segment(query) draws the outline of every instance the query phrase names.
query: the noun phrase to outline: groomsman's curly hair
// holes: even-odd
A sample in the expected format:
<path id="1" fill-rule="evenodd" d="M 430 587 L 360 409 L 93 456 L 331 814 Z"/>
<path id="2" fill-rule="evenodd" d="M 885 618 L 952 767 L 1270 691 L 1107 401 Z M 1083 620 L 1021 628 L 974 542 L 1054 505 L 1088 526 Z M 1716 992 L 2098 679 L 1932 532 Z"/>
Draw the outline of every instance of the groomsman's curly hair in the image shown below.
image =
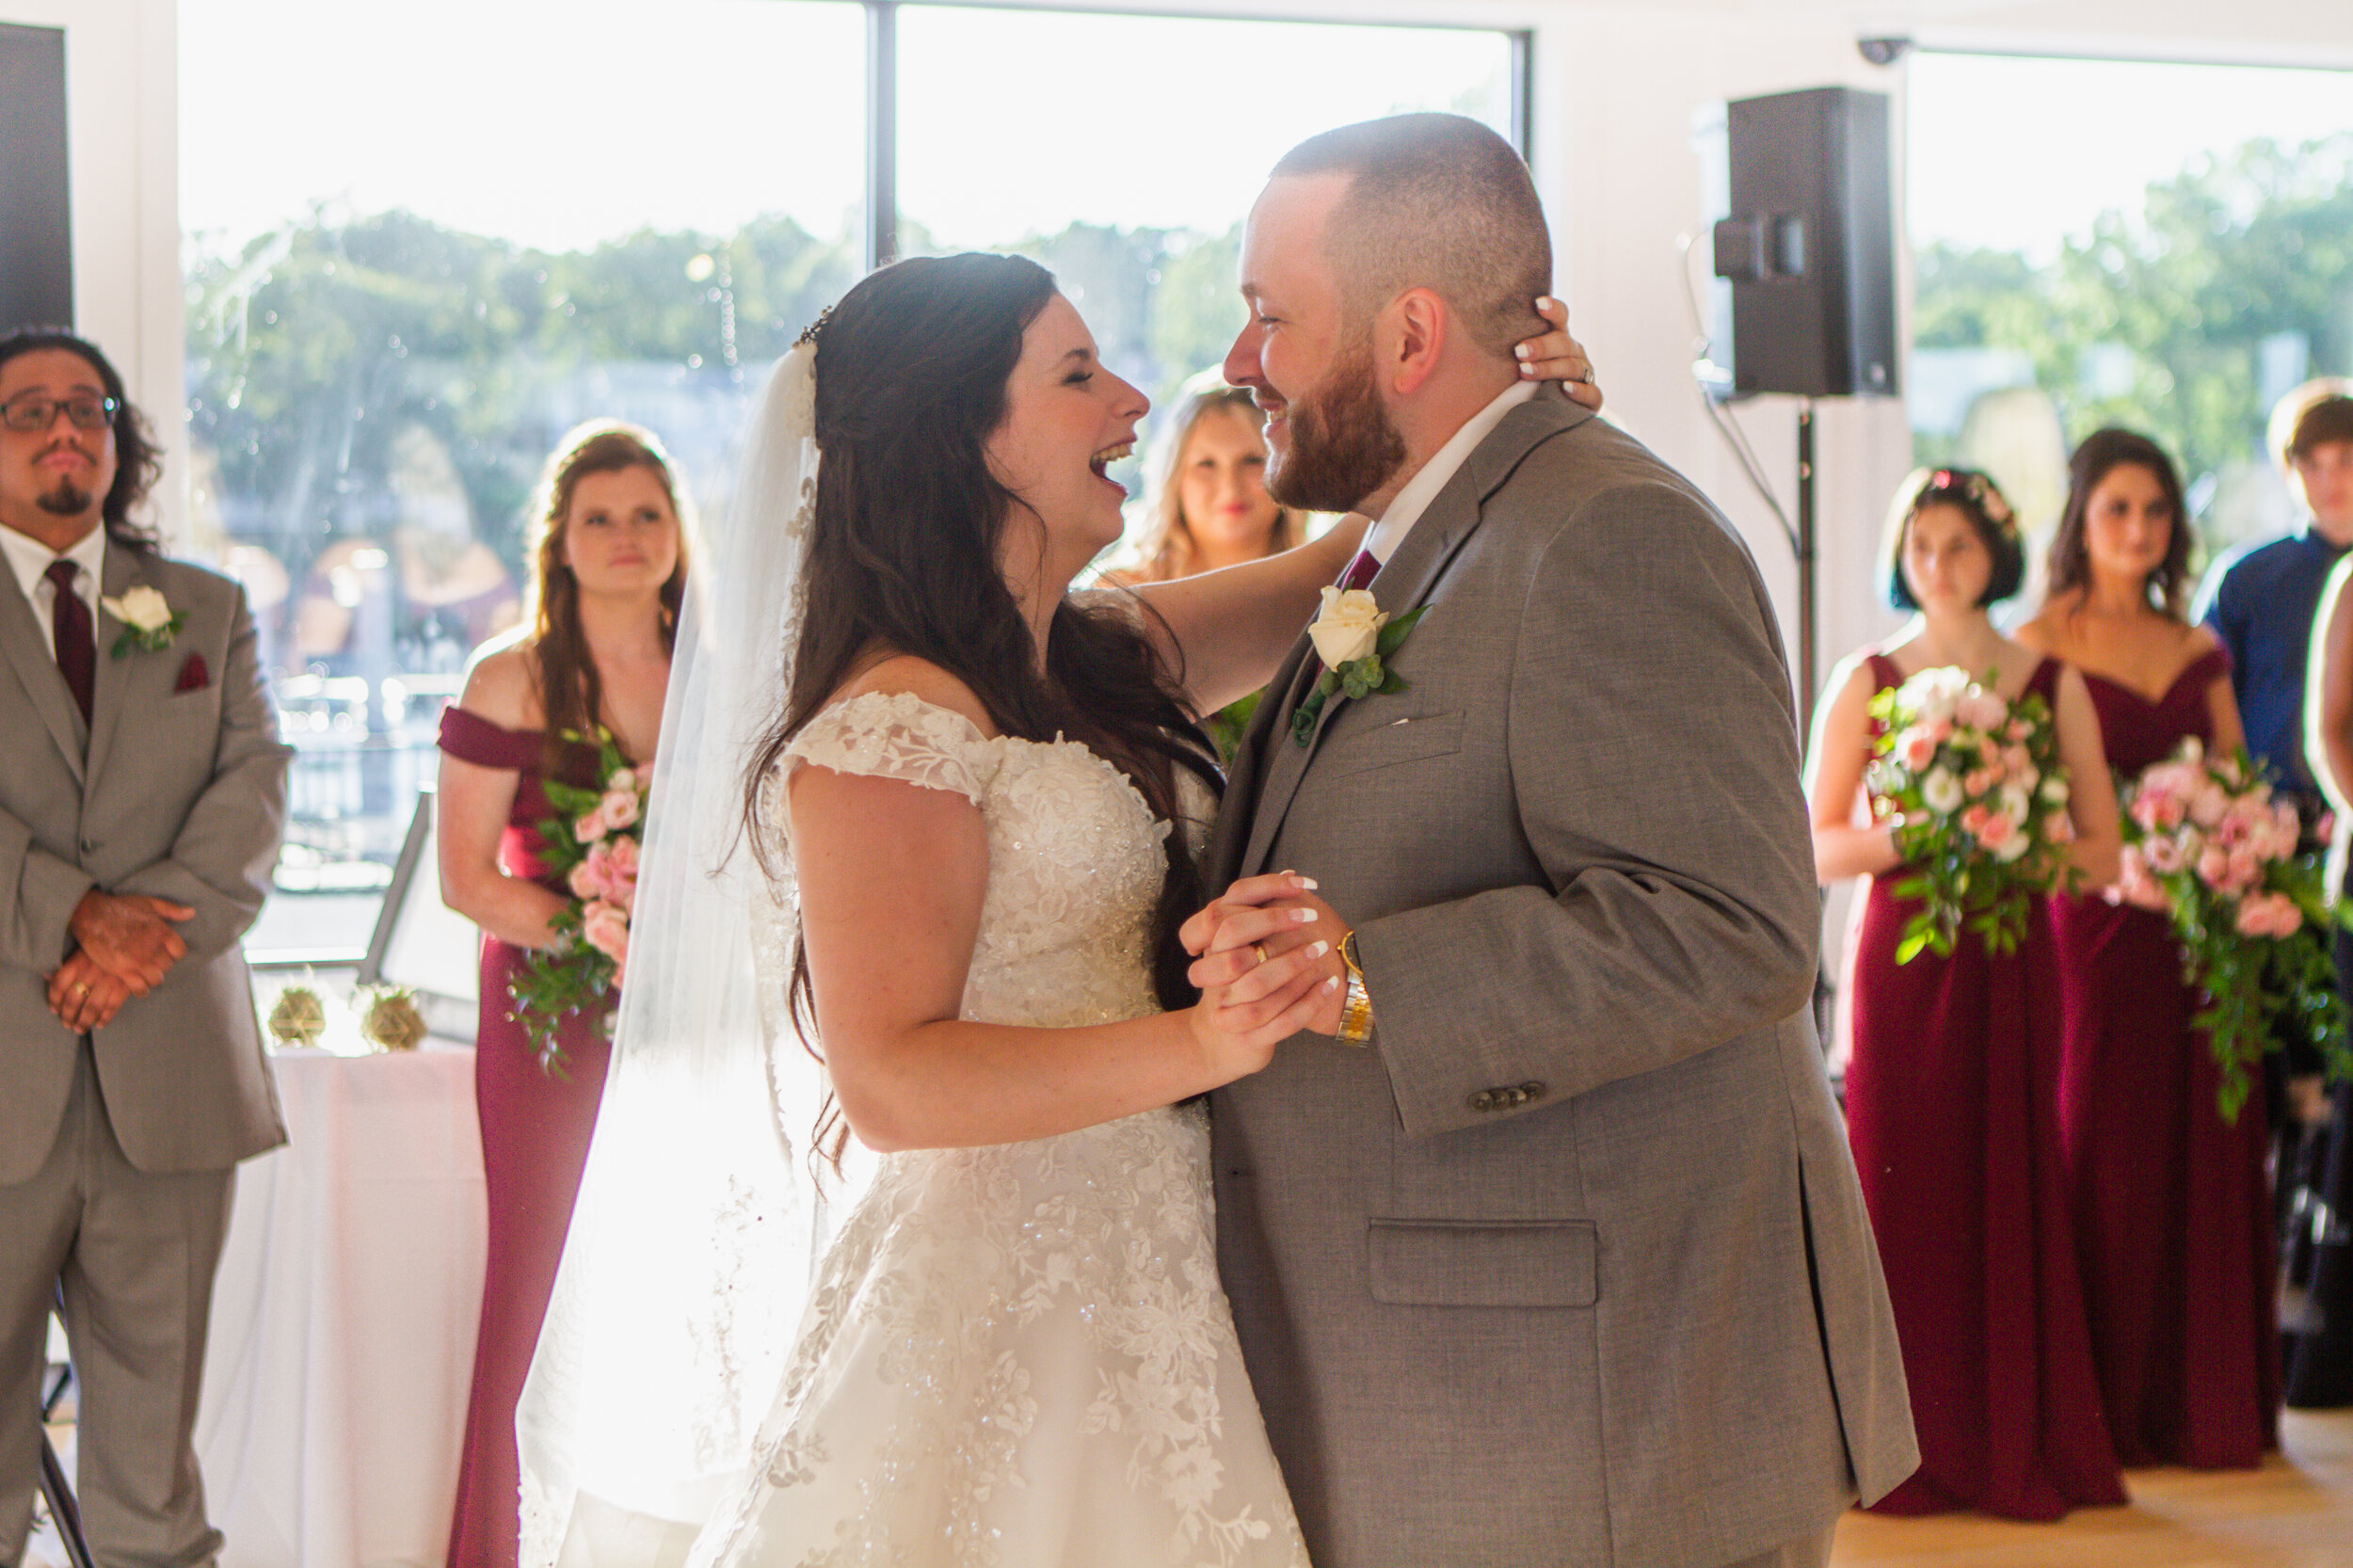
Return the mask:
<path id="1" fill-rule="evenodd" d="M 0 335 L 0 366 L 25 353 L 59 349 L 78 355 L 91 365 L 106 393 L 118 404 L 112 424 L 117 457 L 117 476 L 101 504 L 103 524 L 110 540 L 123 548 L 149 554 L 160 550 L 160 536 L 153 526 L 133 520 L 133 513 L 142 507 L 162 469 L 160 447 L 144 415 L 130 402 L 123 378 L 95 344 L 59 328 L 27 328 Z"/>
<path id="2" fill-rule="evenodd" d="M 1552 254 L 1544 214 L 1527 165 L 1507 141 L 1481 122 L 1457 115 L 1426 113 L 1396 116 L 1337 128 L 1298 144 L 1273 168 L 1273 178 L 1350 175 L 1349 189 L 1329 216 L 1326 252 L 1353 309 L 1367 319 L 1409 288 L 1429 287 L 1448 301 L 1476 342 L 1490 354 L 1507 358 L 1515 344 L 1549 328 L 1534 312 L 1533 299 L 1551 293 Z"/>

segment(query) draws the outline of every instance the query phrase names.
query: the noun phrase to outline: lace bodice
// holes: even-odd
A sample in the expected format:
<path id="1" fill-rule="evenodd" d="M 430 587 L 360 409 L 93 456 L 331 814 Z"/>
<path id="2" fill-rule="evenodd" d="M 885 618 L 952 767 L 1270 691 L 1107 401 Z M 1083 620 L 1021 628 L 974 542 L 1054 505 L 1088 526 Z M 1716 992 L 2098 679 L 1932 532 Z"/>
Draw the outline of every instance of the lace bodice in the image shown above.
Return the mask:
<path id="1" fill-rule="evenodd" d="M 1079 743 L 984 736 L 968 718 L 908 693 L 871 693 L 822 712 L 795 738 L 786 755 L 786 768 L 810 762 L 844 773 L 888 777 L 968 796 L 982 810 L 989 843 L 989 879 L 961 1012 L 967 1020 L 1048 1027 L 1100 1023 L 1141 1016 L 1156 1008 L 1150 977 L 1149 927 L 1164 872 L 1163 841 L 1172 826 L 1155 820 L 1144 798 L 1118 769 Z"/>
<path id="2" fill-rule="evenodd" d="M 821 1265 L 776 1403 L 756 1447 L 758 1474 L 704 1528 L 691 1568 L 1306 1568 L 1305 1550 L 1252 1398 L 1216 1269 L 1205 1122 L 1197 1108 L 1169 1107 L 1030 1143 L 884 1154 Z M 901 780 L 969 797 L 986 824 L 989 877 L 961 1012 L 968 1020 L 1037 1027 L 1087 1026 L 1152 1012 L 1148 939 L 1169 832 L 1121 772 L 1079 744 L 987 737 L 963 716 L 906 694 L 867 694 L 823 712 L 794 739 L 770 788 L 802 764 Z M 766 945 L 763 968 L 787 956 Z"/>

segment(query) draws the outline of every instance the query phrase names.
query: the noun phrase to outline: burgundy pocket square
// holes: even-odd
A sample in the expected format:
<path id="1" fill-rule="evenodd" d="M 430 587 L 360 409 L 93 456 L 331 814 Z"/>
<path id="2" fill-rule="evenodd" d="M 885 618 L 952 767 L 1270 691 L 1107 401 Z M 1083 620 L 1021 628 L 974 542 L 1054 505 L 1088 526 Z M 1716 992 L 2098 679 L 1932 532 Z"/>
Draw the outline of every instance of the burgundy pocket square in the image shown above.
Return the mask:
<path id="1" fill-rule="evenodd" d="M 174 695 L 205 689 L 209 684 L 209 671 L 201 654 L 191 652 L 183 664 L 174 688 Z"/>

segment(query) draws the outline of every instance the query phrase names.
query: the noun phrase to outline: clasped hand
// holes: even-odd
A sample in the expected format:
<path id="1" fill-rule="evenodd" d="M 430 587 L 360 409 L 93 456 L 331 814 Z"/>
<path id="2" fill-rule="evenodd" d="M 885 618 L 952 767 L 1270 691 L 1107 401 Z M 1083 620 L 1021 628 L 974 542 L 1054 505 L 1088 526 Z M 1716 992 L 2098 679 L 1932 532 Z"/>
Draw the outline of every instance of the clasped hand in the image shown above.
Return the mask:
<path id="1" fill-rule="evenodd" d="M 174 925 L 194 917 L 194 908 L 145 894 L 112 894 L 92 888 L 78 904 L 68 924 L 77 947 L 48 979 L 46 1003 L 67 1029 L 78 1033 L 108 1024 L 128 997 L 147 995 L 188 950 Z"/>
<path id="2" fill-rule="evenodd" d="M 1239 1077 L 1265 1066 L 1278 1042 L 1302 1030 L 1334 1035 L 1341 1023 L 1346 968 L 1337 950 L 1349 928 L 1331 906 L 1316 896 L 1314 880 L 1287 872 L 1238 880 L 1220 898 L 1189 919 L 1179 930 L 1179 940 L 1195 960 L 1187 974 L 1204 995 L 1193 1014 L 1206 1048 L 1241 1067 Z"/>

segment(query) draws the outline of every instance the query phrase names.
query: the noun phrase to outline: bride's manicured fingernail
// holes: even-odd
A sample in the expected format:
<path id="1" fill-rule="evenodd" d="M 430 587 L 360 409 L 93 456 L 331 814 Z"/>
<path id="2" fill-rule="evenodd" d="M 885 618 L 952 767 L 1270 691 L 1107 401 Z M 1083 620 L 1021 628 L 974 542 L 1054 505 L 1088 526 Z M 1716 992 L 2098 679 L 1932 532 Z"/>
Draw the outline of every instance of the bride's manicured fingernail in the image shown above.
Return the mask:
<path id="1" fill-rule="evenodd" d="M 1532 378 L 1536 377 L 1538 374 L 1537 367 L 1531 362 L 1522 362 L 1518 367 L 1520 376 L 1524 377 Z"/>
<path id="2" fill-rule="evenodd" d="M 1321 990 L 1329 992 L 1338 989 L 1340 983 L 1338 976 L 1329 977 L 1322 983 Z"/>
<path id="3" fill-rule="evenodd" d="M 1532 351 L 1529 344 L 1523 342 L 1514 345 L 1514 355 L 1523 361 L 1532 358 Z"/>
<path id="4" fill-rule="evenodd" d="M 1309 908 L 1298 908 L 1291 912 L 1291 920 L 1295 923 L 1310 923 L 1318 919 L 1317 911 Z"/>
<path id="5" fill-rule="evenodd" d="M 1293 873 L 1293 879 L 1297 887 L 1304 889 L 1314 890 L 1320 886 L 1316 879 Z"/>
<path id="6" fill-rule="evenodd" d="M 1310 959 L 1321 957 L 1331 949 L 1328 941 L 1319 940 L 1305 950 L 1305 956 Z"/>

